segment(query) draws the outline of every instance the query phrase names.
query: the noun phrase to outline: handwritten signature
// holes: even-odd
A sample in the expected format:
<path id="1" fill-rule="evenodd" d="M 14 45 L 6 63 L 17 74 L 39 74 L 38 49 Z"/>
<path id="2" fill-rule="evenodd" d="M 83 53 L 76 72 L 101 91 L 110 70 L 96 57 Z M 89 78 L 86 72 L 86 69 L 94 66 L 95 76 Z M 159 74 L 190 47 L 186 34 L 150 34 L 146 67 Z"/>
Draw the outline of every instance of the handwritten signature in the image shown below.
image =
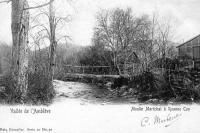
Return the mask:
<path id="1" fill-rule="evenodd" d="M 146 117 L 142 118 L 141 122 L 141 126 L 144 127 L 155 125 L 159 125 L 164 124 L 165 127 L 169 127 L 171 125 L 176 121 L 183 115 L 181 114 L 171 114 L 169 113 L 168 115 L 164 117 L 159 117 L 161 116 L 155 115 L 154 117 L 150 118 L 151 117 Z"/>

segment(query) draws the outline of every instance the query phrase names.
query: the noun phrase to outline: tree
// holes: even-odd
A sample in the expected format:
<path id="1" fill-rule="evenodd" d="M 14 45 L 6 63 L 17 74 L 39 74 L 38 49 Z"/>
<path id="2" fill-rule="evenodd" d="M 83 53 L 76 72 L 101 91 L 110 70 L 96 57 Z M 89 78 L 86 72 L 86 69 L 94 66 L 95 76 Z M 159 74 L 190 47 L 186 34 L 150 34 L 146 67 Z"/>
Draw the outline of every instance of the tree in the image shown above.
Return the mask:
<path id="1" fill-rule="evenodd" d="M 176 51 L 174 45 L 173 47 L 174 43 L 172 41 L 174 28 L 171 17 L 165 17 L 167 16 L 161 17 L 159 16 L 154 13 L 153 16 L 155 21 L 154 25 L 154 29 L 151 30 L 154 32 L 154 36 L 153 41 L 154 39 L 154 45 L 156 46 L 154 51 L 155 55 L 157 55 L 157 59 L 159 58 L 163 60 L 167 60 L 167 56 L 169 58 L 174 58 L 176 55 Z M 163 69 L 165 65 L 166 66 L 167 65 L 163 63 Z M 156 58 L 154 59 L 155 61 L 156 59 Z"/>
<path id="2" fill-rule="evenodd" d="M 167 45 L 166 52 L 166 57 L 173 59 L 177 57 L 178 53 L 178 52 L 174 44 L 172 42 L 168 47 Z"/>
<path id="3" fill-rule="evenodd" d="M 66 17 L 62 17 L 57 14 L 56 14 L 53 0 L 50 0 L 50 3 L 47 11 L 44 9 L 40 9 L 37 15 L 33 17 L 33 21 L 35 25 L 32 28 L 37 27 L 36 31 L 36 35 L 39 34 L 41 35 L 39 39 L 38 37 L 38 40 L 43 40 L 43 42 L 46 38 L 48 42 L 49 40 L 49 48 L 48 71 L 48 75 L 50 83 L 50 84 L 54 83 L 51 81 L 53 81 L 54 73 L 56 65 L 56 50 L 58 42 L 62 40 L 62 39 L 66 39 L 64 40 L 70 39 L 70 37 L 66 35 L 61 35 L 57 32 L 59 28 L 58 26 L 63 25 L 64 25 L 63 22 L 67 22 L 70 21 L 70 17 L 68 14 Z M 49 22 L 47 26 L 45 22 Z M 46 20 L 43 18 L 47 18 Z M 35 34 L 34 31 L 33 34 Z"/>
<path id="4" fill-rule="evenodd" d="M 158 42 L 159 46 L 161 55 L 159 55 L 163 58 L 167 57 L 166 56 L 166 52 L 167 46 L 168 45 L 170 40 L 169 41 L 170 37 L 171 31 L 170 32 L 171 28 L 170 23 L 167 21 L 166 21 L 162 23 L 158 23 L 158 32 L 159 36 L 157 40 L 158 40 L 159 44 Z"/>
<path id="5" fill-rule="evenodd" d="M 29 16 L 30 18 L 29 10 L 45 6 L 51 3 L 53 0 L 50 1 L 50 2 L 37 6 L 33 7 L 29 7 L 27 0 L 9 0 L 7 1 L 0 1 L 0 3 L 7 2 L 7 3 L 12 2 L 11 5 L 12 3 L 11 9 L 12 7 L 11 19 L 12 41 L 13 41 L 12 52 L 12 59 L 11 70 L 13 78 L 15 83 L 16 91 L 19 92 L 20 102 L 24 103 L 24 101 L 27 95 L 28 79 L 28 41 L 29 21 Z"/>
<path id="6" fill-rule="evenodd" d="M 130 62 L 135 62 L 139 61 L 138 60 L 136 53 L 136 43 L 138 40 L 138 33 L 140 30 L 143 24 L 143 22 L 142 18 L 138 18 L 133 16 L 130 8 L 123 10 L 118 8 L 111 11 L 104 11 L 100 12 L 97 16 L 97 25 L 95 31 L 99 35 L 99 39 L 100 37 L 103 44 L 109 49 L 112 51 L 112 57 L 114 64 L 114 65 L 118 70 L 119 74 L 127 73 L 126 72 L 126 64 Z M 132 60 L 130 59 L 134 59 L 134 61 L 130 61 Z"/>
<path id="7" fill-rule="evenodd" d="M 11 70 L 14 80 L 16 83 L 16 89 L 20 92 L 22 103 L 25 97 L 26 97 L 28 84 L 28 46 L 27 48 L 28 43 L 28 39 L 29 21 L 29 12 L 28 10 L 24 10 L 24 8 L 29 8 L 28 2 L 25 0 L 12 0 L 12 17 L 11 15 L 12 21 L 11 27 L 12 31 L 12 38 L 13 42 L 12 51 L 12 61 Z"/>
<path id="8" fill-rule="evenodd" d="M 143 71 L 147 69 L 150 63 L 158 58 L 165 57 L 167 52 L 168 47 L 171 41 L 173 32 L 171 22 L 169 18 L 165 19 L 161 19 L 154 13 L 151 18 L 149 15 L 144 15 L 137 17 L 133 16 L 130 7 L 125 10 L 117 8 L 112 10 L 103 10 L 97 14 L 97 25 L 95 29 L 96 36 L 94 37 L 99 44 L 105 45 L 106 48 L 110 50 L 112 54 L 111 54 L 114 65 L 118 70 L 118 74 L 126 74 L 128 69 L 134 66 L 133 64 L 136 64 L 137 69 Z"/>
<path id="9" fill-rule="evenodd" d="M 55 31 L 56 29 L 55 13 L 53 3 L 50 3 L 49 8 L 49 16 L 50 14 L 49 18 L 50 34 L 50 56 L 49 71 L 49 77 L 52 84 L 54 74 L 55 58 L 55 52 L 56 46 L 57 44 Z"/>

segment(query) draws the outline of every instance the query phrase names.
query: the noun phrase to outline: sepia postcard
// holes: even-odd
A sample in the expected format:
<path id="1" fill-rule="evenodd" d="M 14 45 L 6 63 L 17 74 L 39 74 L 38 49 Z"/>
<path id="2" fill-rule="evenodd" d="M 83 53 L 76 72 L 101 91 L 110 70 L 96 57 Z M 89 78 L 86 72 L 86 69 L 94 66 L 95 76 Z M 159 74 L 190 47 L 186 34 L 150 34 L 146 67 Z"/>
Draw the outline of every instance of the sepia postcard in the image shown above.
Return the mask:
<path id="1" fill-rule="evenodd" d="M 135 133 L 139 132 L 144 133 L 199 133 L 200 113 L 200 31 L 200 0 L 93 0 L 0 0 L 0 133 Z"/>

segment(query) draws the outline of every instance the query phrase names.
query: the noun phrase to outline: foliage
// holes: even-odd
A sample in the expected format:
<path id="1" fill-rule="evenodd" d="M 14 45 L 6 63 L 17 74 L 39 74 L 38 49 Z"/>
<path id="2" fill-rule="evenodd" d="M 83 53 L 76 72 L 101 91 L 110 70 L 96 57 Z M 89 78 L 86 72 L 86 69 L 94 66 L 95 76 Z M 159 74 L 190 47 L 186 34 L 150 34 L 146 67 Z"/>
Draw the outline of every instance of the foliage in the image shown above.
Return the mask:
<path id="1" fill-rule="evenodd" d="M 143 21 L 144 23 L 146 22 L 142 20 L 142 17 L 134 17 L 130 8 L 129 7 L 126 11 L 121 9 L 117 8 L 115 9 L 110 11 L 106 11 L 104 10 L 97 15 L 97 25 L 95 29 L 94 38 L 94 43 L 97 43 L 102 45 L 109 50 L 110 50 L 111 54 L 110 55 L 113 63 L 116 69 L 117 68 L 118 69 L 118 73 L 124 73 L 124 65 L 128 62 L 130 62 L 129 57 L 133 57 L 136 55 L 134 49 L 136 45 L 135 45 L 138 40 L 138 34 L 141 30 L 143 26 Z"/>
<path id="2" fill-rule="evenodd" d="M 55 95 L 55 91 L 52 84 L 50 78 L 49 80 L 48 75 L 41 71 L 40 71 L 33 73 L 29 73 L 29 78 L 28 89 L 27 98 L 27 102 L 30 102 L 32 104 L 46 104 L 51 103 Z"/>
<path id="3" fill-rule="evenodd" d="M 112 63 L 117 70 L 119 74 L 131 74 L 135 73 L 135 70 L 143 71 L 147 70 L 150 63 L 158 58 L 163 58 L 167 57 L 172 58 L 176 55 L 175 48 L 172 44 L 171 40 L 173 32 L 172 31 L 172 26 L 169 19 L 165 20 L 160 19 L 159 17 L 154 14 L 151 17 L 150 15 L 134 16 L 132 12 L 131 8 L 123 9 L 115 8 L 111 10 L 103 10 L 98 13 L 96 18 L 97 22 L 96 26 L 94 30 L 93 41 L 94 44 L 103 45 L 104 49 L 110 51 L 110 56 Z"/>
<path id="4" fill-rule="evenodd" d="M 111 57 L 111 51 L 109 51 L 109 50 L 104 47 L 106 46 L 97 43 L 93 43 L 93 45 L 86 48 L 85 51 L 85 52 L 79 54 L 79 64 L 85 66 L 108 66 L 109 68 L 109 70 L 105 70 L 104 69 L 105 73 L 109 73 L 116 74 L 117 72 L 117 68 L 115 67 Z"/>
<path id="5" fill-rule="evenodd" d="M 10 74 L 12 73 L 8 73 L 1 79 L 3 79 L 2 82 L 1 86 L 5 88 L 4 89 L 1 93 L 1 97 L 0 97 L 2 102 L 5 103 L 11 104 L 20 103 L 22 102 L 21 96 L 21 92 L 17 89 L 16 90 L 16 85 L 15 80 L 14 80 L 12 75 Z"/>
<path id="6" fill-rule="evenodd" d="M 169 58 L 160 58 L 154 61 L 150 64 L 149 63 L 150 66 L 148 67 L 153 68 L 161 68 L 170 69 L 174 69 L 176 64 L 175 64 L 174 60 L 173 60 Z"/>
<path id="7" fill-rule="evenodd" d="M 130 81 L 127 83 L 128 80 L 122 82 L 118 81 L 121 79 L 117 79 L 113 82 L 115 83 L 111 86 L 115 86 L 114 91 L 114 92 L 110 92 L 112 96 L 114 96 L 126 98 L 135 98 L 141 102 L 158 101 L 160 101 L 160 103 L 164 103 L 175 102 L 173 103 L 182 102 L 198 102 L 200 99 L 200 94 L 199 87 L 200 82 L 194 84 L 194 79 L 196 78 L 192 78 L 191 73 L 171 71 L 166 71 L 163 75 L 159 74 L 160 75 L 147 71 L 145 72 L 144 72 L 139 75 L 132 77 Z M 117 95 L 114 95 L 115 91 L 116 93 L 117 91 Z M 115 85 L 117 84 L 118 86 Z"/>
<path id="8" fill-rule="evenodd" d="M 16 84 L 11 73 L 6 74 L 2 79 L 3 79 L 2 84 L 1 82 L 1 87 L 5 89 L 4 90 L 0 92 L 0 98 L 1 102 L 11 104 L 19 104 L 23 103 L 32 104 L 47 104 L 51 103 L 55 95 L 55 90 L 54 90 L 50 80 L 48 78 L 47 73 L 46 75 L 43 71 L 39 71 L 34 73 L 29 73 L 28 86 L 27 95 L 24 100 L 23 98 L 22 100 L 22 93 L 17 89 L 16 88 Z"/>

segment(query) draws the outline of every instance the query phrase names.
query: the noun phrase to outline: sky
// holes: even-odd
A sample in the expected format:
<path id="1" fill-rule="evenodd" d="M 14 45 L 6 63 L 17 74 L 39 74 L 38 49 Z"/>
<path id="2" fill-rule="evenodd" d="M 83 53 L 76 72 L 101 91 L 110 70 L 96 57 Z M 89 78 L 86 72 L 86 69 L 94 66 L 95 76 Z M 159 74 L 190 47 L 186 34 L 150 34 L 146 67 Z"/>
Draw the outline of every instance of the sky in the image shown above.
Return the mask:
<path id="1" fill-rule="evenodd" d="M 62 32 L 69 35 L 72 39 L 73 43 L 80 45 L 91 45 L 91 39 L 93 34 L 93 30 L 96 21 L 95 18 L 96 13 L 101 9 L 110 9 L 118 7 L 125 9 L 128 7 L 132 8 L 133 14 L 136 15 L 141 15 L 146 14 L 151 15 L 156 11 L 161 17 L 165 16 L 173 20 L 174 26 L 174 34 L 173 41 L 177 43 L 181 43 L 199 34 L 200 34 L 200 14 L 199 16 L 200 8 L 200 0 L 71 0 L 74 2 L 67 3 L 66 0 L 56 0 L 56 9 L 63 15 L 67 13 L 71 15 L 72 20 Z M 9 44 L 11 43 L 11 30 L 10 26 L 11 22 L 11 9 L 10 4 L 3 3 L 5 4 L 0 3 L 0 40 Z M 34 2 L 40 2 L 44 4 L 45 0 L 29 0 L 29 5 L 32 6 Z"/>

